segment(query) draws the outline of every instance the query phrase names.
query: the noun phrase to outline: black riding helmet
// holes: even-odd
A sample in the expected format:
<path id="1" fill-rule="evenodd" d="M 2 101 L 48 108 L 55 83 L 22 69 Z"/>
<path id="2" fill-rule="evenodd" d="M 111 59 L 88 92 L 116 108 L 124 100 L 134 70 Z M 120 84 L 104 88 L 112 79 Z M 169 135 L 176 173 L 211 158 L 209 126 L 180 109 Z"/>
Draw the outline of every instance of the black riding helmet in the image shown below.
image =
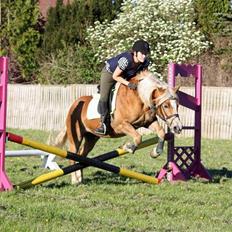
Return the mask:
<path id="1" fill-rule="evenodd" d="M 150 52 L 149 43 L 144 40 L 140 40 L 136 41 L 133 45 L 132 50 L 136 52 L 140 52 L 145 55 L 149 54 Z"/>

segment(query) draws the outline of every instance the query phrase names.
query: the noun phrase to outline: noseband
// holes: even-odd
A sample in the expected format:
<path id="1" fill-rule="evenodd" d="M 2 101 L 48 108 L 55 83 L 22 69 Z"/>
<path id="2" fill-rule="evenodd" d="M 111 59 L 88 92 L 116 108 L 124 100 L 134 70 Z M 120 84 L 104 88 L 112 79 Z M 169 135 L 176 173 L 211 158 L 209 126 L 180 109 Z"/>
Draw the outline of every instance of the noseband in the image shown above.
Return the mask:
<path id="1" fill-rule="evenodd" d="M 175 113 L 176 114 L 166 115 L 163 117 L 160 115 L 159 116 L 164 122 L 168 122 L 166 121 L 170 119 L 173 118 L 172 122 L 175 118 L 179 118 L 179 114 Z M 165 111 L 161 103 L 160 107 L 162 107 L 164 114 L 165 112 Z M 170 126 L 172 123 L 171 121 Z"/>

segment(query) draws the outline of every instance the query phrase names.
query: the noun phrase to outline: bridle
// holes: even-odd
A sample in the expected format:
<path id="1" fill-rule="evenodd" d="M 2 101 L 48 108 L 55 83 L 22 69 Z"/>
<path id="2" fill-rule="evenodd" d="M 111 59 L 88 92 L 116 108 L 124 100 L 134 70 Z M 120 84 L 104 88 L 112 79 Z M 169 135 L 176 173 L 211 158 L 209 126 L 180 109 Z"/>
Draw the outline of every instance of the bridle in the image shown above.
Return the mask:
<path id="1" fill-rule="evenodd" d="M 162 113 L 163 111 L 164 116 L 159 114 L 157 114 L 164 122 L 171 125 L 173 121 L 175 118 L 179 118 L 179 114 L 177 113 L 176 113 L 169 115 L 166 114 L 166 111 L 163 105 L 164 102 L 168 100 L 173 100 L 178 101 L 178 97 L 176 96 L 172 96 L 174 95 L 170 93 L 169 89 L 167 89 L 164 94 L 163 94 L 156 99 L 155 98 L 156 103 L 153 106 L 153 108 L 157 110 L 160 106 Z M 170 123 L 166 122 L 170 119 L 172 119 Z"/>

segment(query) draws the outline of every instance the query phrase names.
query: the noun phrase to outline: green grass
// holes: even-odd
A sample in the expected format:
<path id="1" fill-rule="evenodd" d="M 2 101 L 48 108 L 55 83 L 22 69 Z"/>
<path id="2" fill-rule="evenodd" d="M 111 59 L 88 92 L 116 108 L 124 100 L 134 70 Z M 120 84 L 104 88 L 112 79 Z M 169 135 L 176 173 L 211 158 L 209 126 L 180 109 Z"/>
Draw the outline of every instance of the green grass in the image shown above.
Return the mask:
<path id="1" fill-rule="evenodd" d="M 104 232 L 111 231 L 119 232 L 124 231 L 128 232 L 151 231 L 203 231 L 232 231 L 232 203 L 231 199 L 232 185 L 232 150 L 231 141 L 219 140 L 210 140 L 202 139 L 202 159 L 205 165 L 213 176 L 213 181 L 209 183 L 199 180 L 194 180 L 173 184 L 166 181 L 159 185 L 151 185 L 93 168 L 87 168 L 84 173 L 85 177 L 84 183 L 79 186 L 72 186 L 68 175 L 24 191 L 20 190 L 0 193 L 0 232 L 17 231 L 21 232 L 42 231 L 57 232 L 62 231 L 100 231 Z M 118 166 L 127 168 L 150 175 L 155 175 L 166 161 L 166 154 L 154 160 L 150 158 L 149 153 L 151 147 L 140 150 L 133 155 L 127 155 L 108 162 Z M 41 161 L 39 157 L 32 157 L 28 158 L 6 158 L 6 170 L 13 183 L 19 183 L 49 171 L 41 169 Z M 89 156 L 89 158 L 114 149 L 129 139 L 127 138 L 119 139 L 101 139 Z M 43 142 L 47 141 L 48 134 L 40 131 L 9 130 L 29 138 Z M 7 142 L 7 149 L 25 149 L 25 147 Z M 179 144 L 191 144 L 192 139 L 178 139 Z M 58 163 L 66 167 L 69 162 L 59 159 Z"/>

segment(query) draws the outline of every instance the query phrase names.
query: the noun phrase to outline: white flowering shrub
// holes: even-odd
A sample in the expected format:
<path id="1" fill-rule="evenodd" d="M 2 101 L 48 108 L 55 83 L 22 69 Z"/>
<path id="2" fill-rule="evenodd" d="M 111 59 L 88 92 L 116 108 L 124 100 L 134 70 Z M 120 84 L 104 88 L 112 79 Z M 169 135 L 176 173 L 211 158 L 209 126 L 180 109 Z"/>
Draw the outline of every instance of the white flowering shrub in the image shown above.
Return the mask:
<path id="1" fill-rule="evenodd" d="M 95 54 L 99 62 L 101 62 L 119 53 L 131 48 L 134 42 L 139 39 L 145 39 L 151 44 L 151 54 L 152 64 L 150 69 L 155 72 L 160 73 L 167 64 L 167 63 L 171 61 L 179 63 L 185 61 L 189 58 L 198 55 L 209 47 L 209 43 L 201 32 L 197 30 L 194 21 L 194 0 L 125 0 L 122 5 L 122 11 L 114 21 L 101 23 L 95 22 L 94 27 L 90 27 L 87 31 L 87 38 L 95 52 Z"/>

